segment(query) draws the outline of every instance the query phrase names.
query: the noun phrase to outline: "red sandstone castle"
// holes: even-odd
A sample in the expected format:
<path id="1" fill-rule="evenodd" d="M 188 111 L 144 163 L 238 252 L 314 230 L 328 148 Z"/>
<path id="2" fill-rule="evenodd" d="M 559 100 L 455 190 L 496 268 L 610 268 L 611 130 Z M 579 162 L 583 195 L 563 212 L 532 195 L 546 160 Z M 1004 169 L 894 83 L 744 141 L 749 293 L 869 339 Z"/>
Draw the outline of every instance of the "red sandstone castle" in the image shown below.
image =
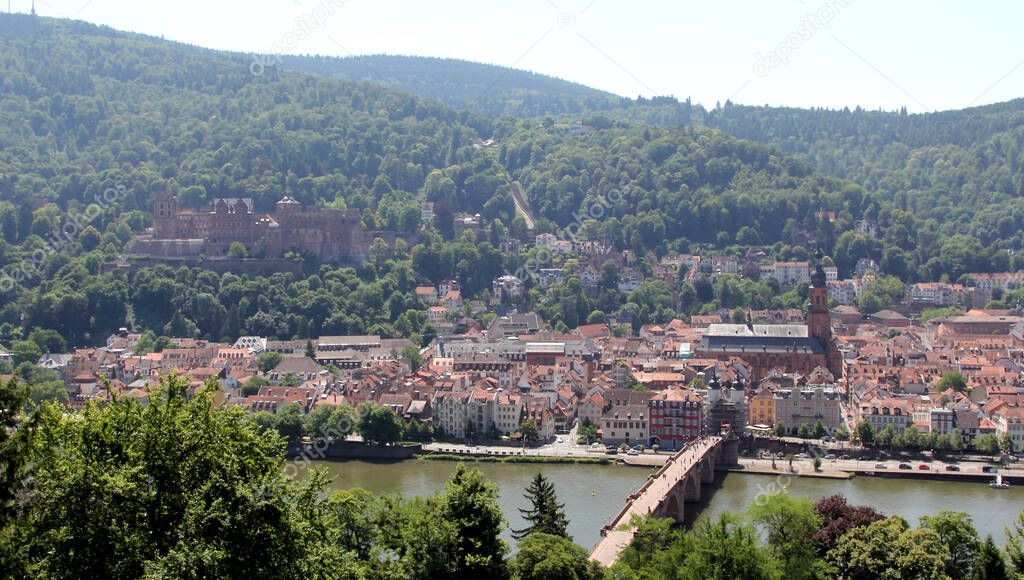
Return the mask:
<path id="1" fill-rule="evenodd" d="M 166 258 L 213 257 L 227 255 L 229 247 L 234 241 L 243 244 L 249 255 L 275 258 L 293 250 L 309 252 L 321 260 L 339 259 L 360 261 L 365 259 L 372 237 L 361 224 L 359 211 L 353 208 L 345 212 L 334 209 L 304 210 L 299 202 L 287 195 L 278 201 L 274 215 L 255 213 L 252 200 L 247 198 L 221 198 L 214 201 L 212 211 L 179 210 L 175 195 L 166 191 L 154 194 L 154 225 L 152 235 L 137 239 L 133 248 L 134 253 Z M 381 237 L 394 238 L 394 234 L 376 234 Z"/>

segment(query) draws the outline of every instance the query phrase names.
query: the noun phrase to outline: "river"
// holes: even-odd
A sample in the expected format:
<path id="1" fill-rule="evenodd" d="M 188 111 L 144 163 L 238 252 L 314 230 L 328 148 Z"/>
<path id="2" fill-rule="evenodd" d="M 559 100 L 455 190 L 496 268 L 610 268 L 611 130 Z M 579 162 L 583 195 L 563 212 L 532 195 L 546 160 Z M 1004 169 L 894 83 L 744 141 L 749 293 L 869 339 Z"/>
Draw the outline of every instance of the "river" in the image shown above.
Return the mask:
<path id="1" fill-rule="evenodd" d="M 916 525 L 918 517 L 949 509 L 968 512 L 981 536 L 991 534 L 1001 547 L 1005 540 L 1005 529 L 1024 506 L 1024 487 L 1016 486 L 1007 490 L 994 490 L 979 482 L 970 483 L 860 477 L 849 480 L 833 480 L 730 473 L 719 478 L 715 485 L 703 487 L 704 503 L 687 505 L 688 520 L 699 520 L 727 511 L 741 511 L 754 502 L 760 493 L 771 493 L 785 483 L 791 495 L 813 499 L 836 493 L 844 494 L 851 503 L 870 505 L 888 515 L 899 514 Z M 570 520 L 569 533 L 577 543 L 589 549 L 598 541 L 600 528 L 617 512 L 630 492 L 642 485 L 651 470 L 620 465 L 574 464 L 520 464 L 471 462 L 500 487 L 499 503 L 512 530 L 525 525 L 517 509 L 526 507 L 523 491 L 532 477 L 539 471 L 552 482 Z M 428 496 L 440 491 L 457 465 L 453 461 L 409 460 L 400 462 L 382 463 L 359 461 L 333 462 L 318 461 L 312 463 L 327 470 L 332 480 L 331 487 L 339 489 L 361 487 L 377 494 L 397 493 L 406 496 Z"/>

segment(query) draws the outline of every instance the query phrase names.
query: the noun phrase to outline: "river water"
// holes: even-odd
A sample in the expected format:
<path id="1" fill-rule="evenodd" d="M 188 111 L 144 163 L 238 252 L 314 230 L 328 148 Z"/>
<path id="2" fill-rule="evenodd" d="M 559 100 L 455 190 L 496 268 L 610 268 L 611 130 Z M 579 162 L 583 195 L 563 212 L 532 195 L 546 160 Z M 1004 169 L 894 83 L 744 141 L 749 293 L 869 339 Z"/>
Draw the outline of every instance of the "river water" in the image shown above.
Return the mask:
<path id="1" fill-rule="evenodd" d="M 919 516 L 933 514 L 945 508 L 968 512 L 982 537 L 990 533 L 1001 547 L 1005 540 L 1005 529 L 1024 507 L 1024 485 L 1005 490 L 994 490 L 979 482 L 954 482 L 860 477 L 849 480 L 834 480 L 731 473 L 719 476 L 717 483 L 702 487 L 703 503 L 686 505 L 688 520 L 701 520 L 723 512 L 744 510 L 762 494 L 772 493 L 784 486 L 791 495 L 813 499 L 841 492 L 852 504 L 870 505 L 888 515 L 901 515 L 915 525 Z M 620 508 L 631 491 L 641 486 L 652 469 L 619 465 L 573 464 L 521 464 L 480 462 L 470 464 L 500 486 L 499 503 L 512 530 L 525 525 L 517 509 L 528 507 L 522 493 L 532 477 L 539 471 L 552 482 L 570 520 L 569 533 L 577 543 L 589 549 L 597 543 L 600 529 Z M 397 493 L 406 496 L 428 496 L 442 490 L 445 482 L 457 466 L 453 461 L 409 460 L 389 463 L 357 461 L 312 463 L 327 470 L 332 480 L 331 487 L 338 489 L 361 487 L 377 494 Z"/>

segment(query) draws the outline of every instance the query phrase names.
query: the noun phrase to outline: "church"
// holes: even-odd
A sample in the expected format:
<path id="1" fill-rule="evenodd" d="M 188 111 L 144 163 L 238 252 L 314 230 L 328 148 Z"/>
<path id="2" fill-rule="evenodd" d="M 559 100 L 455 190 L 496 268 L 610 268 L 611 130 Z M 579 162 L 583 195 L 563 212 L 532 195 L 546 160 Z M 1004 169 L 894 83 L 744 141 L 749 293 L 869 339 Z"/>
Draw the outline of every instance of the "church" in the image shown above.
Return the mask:
<path id="1" fill-rule="evenodd" d="M 752 366 L 752 381 L 759 381 L 775 368 L 807 374 L 819 366 L 825 367 L 837 378 L 842 376 L 842 355 L 832 334 L 830 314 L 827 303 L 827 290 L 826 277 L 818 251 L 808 293 L 807 324 L 753 324 L 749 317 L 746 324 L 713 324 L 708 327 L 695 353 L 697 357 L 727 361 L 733 358 L 740 358 Z"/>

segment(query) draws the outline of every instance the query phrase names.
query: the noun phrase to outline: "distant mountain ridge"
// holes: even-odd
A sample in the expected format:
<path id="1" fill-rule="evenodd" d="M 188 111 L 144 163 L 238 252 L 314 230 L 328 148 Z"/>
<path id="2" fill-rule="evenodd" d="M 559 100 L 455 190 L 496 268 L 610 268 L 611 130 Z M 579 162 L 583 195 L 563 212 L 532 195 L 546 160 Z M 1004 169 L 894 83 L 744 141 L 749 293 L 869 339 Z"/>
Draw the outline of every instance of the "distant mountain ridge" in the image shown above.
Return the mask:
<path id="1" fill-rule="evenodd" d="M 341 57 L 317 56 L 281 56 L 280 63 L 281 68 L 358 81 L 371 81 L 425 98 L 436 100 L 453 107 L 467 109 L 495 116 L 532 117 L 548 115 L 575 114 L 627 106 L 630 100 L 611 93 L 561 79 L 518 69 L 448 58 L 380 54 L 376 55 Z"/>

